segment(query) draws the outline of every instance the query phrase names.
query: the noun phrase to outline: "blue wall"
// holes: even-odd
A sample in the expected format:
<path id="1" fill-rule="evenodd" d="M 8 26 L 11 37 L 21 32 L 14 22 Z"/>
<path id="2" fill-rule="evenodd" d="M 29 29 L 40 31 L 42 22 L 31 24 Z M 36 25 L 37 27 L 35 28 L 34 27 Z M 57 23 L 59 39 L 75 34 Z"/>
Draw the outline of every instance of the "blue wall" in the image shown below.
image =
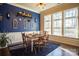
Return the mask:
<path id="1" fill-rule="evenodd" d="M 0 21 L 0 32 L 17 32 L 30 31 L 39 31 L 40 29 L 40 14 L 27 10 L 14 6 L 7 4 L 2 4 L 0 7 L 0 15 L 4 16 L 3 17 L 2 21 Z M 19 11 L 23 12 L 24 10 L 24 12 L 32 14 L 32 17 L 30 22 L 27 22 L 26 27 L 25 29 L 24 27 L 24 19 L 28 20 L 26 19 L 29 17 L 17 16 L 17 12 L 21 12 Z M 16 19 L 17 19 L 18 23 L 18 25 L 17 29 L 14 29 L 13 26 L 13 20 Z M 11 14 L 10 15 L 10 18 L 7 18 L 7 13 Z M 35 28 L 37 29 L 34 29 L 34 27 L 35 25 L 36 27 Z M 21 21 L 18 19 L 21 18 Z M 36 17 L 36 22 L 35 20 Z"/>

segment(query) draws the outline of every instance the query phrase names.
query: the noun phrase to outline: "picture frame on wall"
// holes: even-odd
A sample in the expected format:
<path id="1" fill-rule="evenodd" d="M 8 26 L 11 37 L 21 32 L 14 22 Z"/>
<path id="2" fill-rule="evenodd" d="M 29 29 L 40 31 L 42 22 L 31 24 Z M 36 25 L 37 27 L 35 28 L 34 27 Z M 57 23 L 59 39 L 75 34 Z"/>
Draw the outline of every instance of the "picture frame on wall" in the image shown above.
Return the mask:
<path id="1" fill-rule="evenodd" d="M 34 17 L 34 21 L 36 24 L 37 20 L 36 17 Z"/>
<path id="2" fill-rule="evenodd" d="M 19 24 L 17 19 L 13 19 L 12 26 L 13 24 L 13 29 L 17 29 L 18 28 L 18 24 Z"/>

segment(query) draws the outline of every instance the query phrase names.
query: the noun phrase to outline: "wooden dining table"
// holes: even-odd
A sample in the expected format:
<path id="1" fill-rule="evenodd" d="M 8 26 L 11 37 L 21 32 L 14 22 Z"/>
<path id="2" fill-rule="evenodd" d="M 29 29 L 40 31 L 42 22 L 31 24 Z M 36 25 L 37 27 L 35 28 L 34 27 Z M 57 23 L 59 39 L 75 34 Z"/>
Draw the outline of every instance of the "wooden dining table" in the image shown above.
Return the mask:
<path id="1" fill-rule="evenodd" d="M 35 42 L 39 40 L 40 38 L 44 36 L 45 35 L 37 34 L 32 34 L 28 35 L 28 36 L 31 42 L 31 52 L 35 51 L 33 50 Z"/>
<path id="2" fill-rule="evenodd" d="M 39 39 L 40 38 L 32 38 L 31 41 L 31 52 L 33 52 L 34 42 L 35 41 Z"/>
<path id="3" fill-rule="evenodd" d="M 29 37 L 31 41 L 31 52 L 33 52 L 34 45 L 34 41 L 38 40 L 40 35 L 29 35 Z"/>

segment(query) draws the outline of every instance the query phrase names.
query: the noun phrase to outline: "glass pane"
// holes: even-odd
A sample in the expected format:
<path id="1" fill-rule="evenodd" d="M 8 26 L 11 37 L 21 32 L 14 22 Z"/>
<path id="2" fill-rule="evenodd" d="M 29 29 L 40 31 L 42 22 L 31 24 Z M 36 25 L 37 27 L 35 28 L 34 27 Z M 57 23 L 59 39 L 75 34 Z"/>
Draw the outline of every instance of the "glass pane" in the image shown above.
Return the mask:
<path id="1" fill-rule="evenodd" d="M 53 31 L 53 35 L 61 35 L 61 29 L 54 29 Z"/>
<path id="2" fill-rule="evenodd" d="M 49 34 L 51 34 L 51 15 L 46 15 L 48 16 L 44 16 L 44 31 L 48 31 Z"/>
<path id="3" fill-rule="evenodd" d="M 67 28 L 76 28 L 77 26 L 77 19 L 76 18 L 72 18 L 70 19 L 65 19 L 64 22 L 64 27 Z"/>
<path id="4" fill-rule="evenodd" d="M 76 33 L 77 35 L 76 30 L 77 29 L 65 29 L 64 32 L 64 36 L 71 37 L 76 37 Z"/>
<path id="5" fill-rule="evenodd" d="M 60 20 L 55 20 L 57 21 L 53 21 L 53 25 L 55 26 L 52 27 L 62 27 L 62 21 Z"/>
<path id="6" fill-rule="evenodd" d="M 69 9 L 64 11 L 64 14 L 65 18 L 68 17 L 74 17 L 78 16 L 78 12 L 77 8 L 72 8 L 74 9 Z"/>
<path id="7" fill-rule="evenodd" d="M 53 14 L 53 19 L 62 19 L 62 13 L 60 12 L 56 13 Z"/>
<path id="8" fill-rule="evenodd" d="M 75 37 L 76 39 L 77 35 L 77 25 L 78 27 L 77 23 L 78 17 L 77 18 L 78 14 L 78 9 L 76 8 L 72 8 L 74 9 L 69 9 L 64 11 L 64 36 L 71 37 Z M 68 19 L 68 17 L 69 17 L 69 18 Z"/>
<path id="9" fill-rule="evenodd" d="M 61 35 L 62 33 L 62 12 L 58 12 L 53 14 L 53 18 L 51 19 L 53 19 L 53 23 L 51 24 L 53 24 L 52 28 L 53 26 L 53 35 Z"/>

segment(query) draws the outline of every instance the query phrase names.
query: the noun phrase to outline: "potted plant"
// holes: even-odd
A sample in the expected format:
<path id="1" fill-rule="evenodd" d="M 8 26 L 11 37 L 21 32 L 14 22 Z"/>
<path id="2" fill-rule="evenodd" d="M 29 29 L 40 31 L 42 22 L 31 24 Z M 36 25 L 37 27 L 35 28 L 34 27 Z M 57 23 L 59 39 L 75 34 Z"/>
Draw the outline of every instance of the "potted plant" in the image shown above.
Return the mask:
<path id="1" fill-rule="evenodd" d="M 8 39 L 10 38 L 6 36 L 8 34 L 6 33 L 2 33 L 0 36 L 0 48 L 3 48 L 7 47 L 7 43 L 10 43 L 8 42 L 12 40 Z"/>

